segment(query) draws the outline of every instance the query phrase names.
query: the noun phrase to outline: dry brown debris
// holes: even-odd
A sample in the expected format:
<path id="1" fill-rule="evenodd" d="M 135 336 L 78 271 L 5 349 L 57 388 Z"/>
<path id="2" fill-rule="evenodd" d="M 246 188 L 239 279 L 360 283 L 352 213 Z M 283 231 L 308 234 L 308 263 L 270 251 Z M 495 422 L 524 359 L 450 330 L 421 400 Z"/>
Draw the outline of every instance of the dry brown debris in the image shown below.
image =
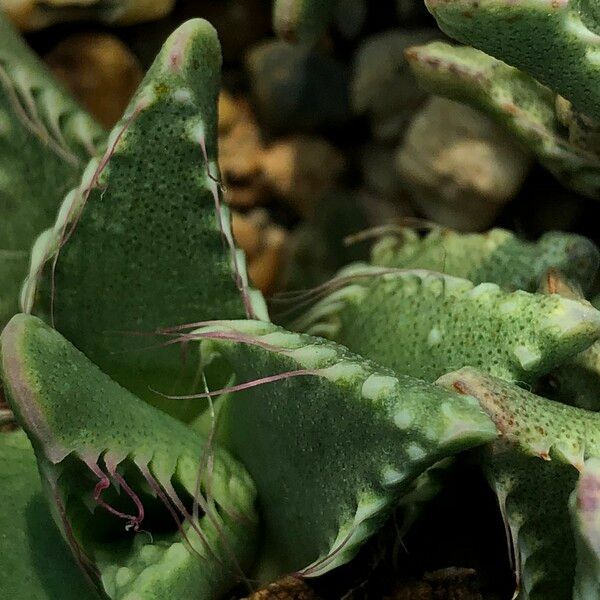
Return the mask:
<path id="1" fill-rule="evenodd" d="M 481 594 L 476 588 L 476 572 L 472 569 L 452 567 L 424 574 L 422 581 L 405 582 L 399 585 L 391 596 L 385 600 L 484 600 Z"/>
<path id="2" fill-rule="evenodd" d="M 249 596 L 246 600 L 319 600 L 315 594 L 303 580 L 290 576 L 288 576 Z"/>

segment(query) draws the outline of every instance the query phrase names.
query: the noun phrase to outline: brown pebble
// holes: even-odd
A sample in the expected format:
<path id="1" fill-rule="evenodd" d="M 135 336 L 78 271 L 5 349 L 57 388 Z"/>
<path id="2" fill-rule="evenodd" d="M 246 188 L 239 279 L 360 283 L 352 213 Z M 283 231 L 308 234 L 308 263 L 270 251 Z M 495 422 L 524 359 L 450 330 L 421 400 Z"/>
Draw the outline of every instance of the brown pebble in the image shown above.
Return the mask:
<path id="1" fill-rule="evenodd" d="M 238 245 L 246 254 L 248 262 L 248 274 L 253 285 L 259 289 L 266 295 L 272 294 L 276 289 L 285 257 L 284 248 L 288 235 L 285 229 L 271 222 L 268 212 L 264 209 L 258 208 L 244 214 L 233 211 L 232 216 L 232 229 L 235 240 Z"/>
<path id="2" fill-rule="evenodd" d="M 226 134 L 221 136 L 219 140 L 219 162 L 225 188 L 225 201 L 233 207 L 246 208 L 254 206 L 262 201 L 266 194 L 266 185 L 262 173 L 262 148 L 258 126 L 251 120 L 244 118 L 236 122 Z"/>
<path id="3" fill-rule="evenodd" d="M 266 210 L 262 209 L 257 209 L 245 214 L 236 212 L 232 212 L 232 229 L 235 240 L 239 247 L 244 250 L 248 259 L 250 261 L 260 253 L 264 228 L 269 224 L 269 216 Z"/>
<path id="4" fill-rule="evenodd" d="M 246 120 L 255 121 L 251 109 L 246 99 L 234 96 L 225 90 L 221 90 L 218 101 L 218 123 L 219 135 L 227 134 L 232 128 L 236 124 L 242 120 Z"/>
<path id="5" fill-rule="evenodd" d="M 319 600 L 315 593 L 309 587 L 304 581 L 294 577 L 288 576 L 249 596 L 246 600 Z"/>
<path id="6" fill-rule="evenodd" d="M 71 35 L 61 42 L 45 57 L 45 61 L 54 74 L 71 92 L 80 103 L 106 128 L 112 128 L 121 116 L 142 79 L 143 72 L 136 58 L 120 40 L 112 35 L 101 33 L 83 33 Z"/>
<path id="7" fill-rule="evenodd" d="M 4 10 L 8 16 L 18 28 L 24 31 L 35 31 L 59 23 L 83 20 L 93 20 L 111 24 L 128 25 L 162 18 L 170 12 L 175 4 L 175 0 L 150 0 L 127 2 L 116 2 L 112 8 L 106 6 L 104 2 L 85 0 L 71 0 L 67 3 L 63 0 L 0 0 L 0 10 Z"/>
<path id="8" fill-rule="evenodd" d="M 283 198 L 303 217 L 309 218 L 313 216 L 320 200 L 334 185 L 338 176 L 343 169 L 345 162 L 341 153 L 325 140 L 317 137 L 300 135 L 278 141 L 266 148 L 262 158 L 262 164 L 266 179 L 274 192 Z"/>
<path id="9" fill-rule="evenodd" d="M 275 290 L 278 283 L 284 257 L 283 250 L 287 235 L 284 229 L 275 225 L 271 225 L 265 232 L 262 241 L 262 251 L 250 261 L 248 269 L 249 276 L 254 285 L 266 295 L 271 295 Z"/>

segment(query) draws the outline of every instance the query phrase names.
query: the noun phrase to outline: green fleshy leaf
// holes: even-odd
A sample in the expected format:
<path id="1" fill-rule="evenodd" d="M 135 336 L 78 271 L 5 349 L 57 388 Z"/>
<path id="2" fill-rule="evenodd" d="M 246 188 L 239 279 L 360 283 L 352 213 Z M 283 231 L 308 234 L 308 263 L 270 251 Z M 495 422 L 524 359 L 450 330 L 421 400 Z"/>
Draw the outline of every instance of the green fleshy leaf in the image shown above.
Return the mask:
<path id="1" fill-rule="evenodd" d="M 442 386 L 476 398 L 495 423 L 501 435 L 484 453 L 482 458 L 487 475 L 497 495 L 511 537 L 517 570 L 520 600 L 571 600 L 575 568 L 575 542 L 568 510 L 568 500 L 587 457 L 600 456 L 600 414 L 557 403 L 535 395 L 511 384 L 480 373 L 470 367 L 441 377 L 437 382 Z"/>
<path id="2" fill-rule="evenodd" d="M 79 106 L 52 76 L 0 13 L 0 248 L 7 250 L 28 250 L 38 234 L 53 221 L 62 198 L 75 184 L 86 163 L 104 137 L 102 129 Z"/>
<path id="3" fill-rule="evenodd" d="M 586 600 L 599 597 L 600 593 L 600 458 L 592 458 L 587 461 L 581 474 L 576 488 L 570 497 L 569 504 L 577 548 L 577 562 L 573 600 Z"/>
<path id="4" fill-rule="evenodd" d="M 529 242 L 504 229 L 493 229 L 485 233 L 460 233 L 449 229 L 435 228 L 423 238 L 414 231 L 404 227 L 398 236 L 385 237 L 374 246 L 372 253 L 372 263 L 378 266 L 412 269 L 426 269 L 468 279 L 475 284 L 492 282 L 509 291 L 522 290 L 533 292 L 537 290 L 541 280 L 550 268 L 557 268 L 569 279 L 581 285 L 585 291 L 591 286 L 598 269 L 600 254 L 596 246 L 585 237 L 569 233 L 547 232 L 536 242 Z"/>
<path id="5" fill-rule="evenodd" d="M 255 551 L 257 522 L 254 487 L 246 471 L 224 451 L 179 422 L 130 394 L 110 379 L 58 333 L 33 316 L 17 315 L 9 322 L 1 336 L 1 370 L 9 405 L 31 439 L 49 499 L 54 504 L 54 516 L 80 563 L 102 591 L 112 599 L 156 600 L 167 597 L 173 600 L 195 598 L 218 599 L 241 578 L 239 569 L 248 568 Z M 199 503 L 198 519 L 193 511 L 194 498 Z M 122 514 L 117 515 L 107 508 L 107 504 Z"/>
<path id="6" fill-rule="evenodd" d="M 446 34 L 461 42 L 475 47 L 526 72 L 572 102 L 577 110 L 595 119 L 600 119 L 600 89 L 597 84 L 600 74 L 600 64 L 597 58 L 600 28 L 600 18 L 595 2 L 587 0 L 566 0 L 559 2 L 552 0 L 515 1 L 509 0 L 426 0 L 426 5 Z"/>
<path id="7" fill-rule="evenodd" d="M 265 533 L 259 577 L 268 579 L 287 572 L 300 570 L 304 576 L 317 576 L 351 560 L 365 539 L 374 533 L 404 493 L 415 492 L 409 485 L 427 469 L 445 458 L 495 438 L 495 429 L 487 417 L 470 400 L 415 379 L 398 375 L 323 339 L 291 333 L 273 325 L 256 321 L 226 321 L 194 331 L 186 339 L 202 340 L 203 353 L 224 357 L 236 371 L 238 386 L 251 381 L 260 384 L 231 395 L 220 412 L 221 439 L 247 467 L 257 486 Z"/>
<path id="8" fill-rule="evenodd" d="M 317 335 L 323 335 L 399 373 L 433 381 L 442 374 L 466 366 L 473 366 L 509 381 L 530 383 L 571 357 L 586 349 L 600 337 L 600 313 L 590 305 L 556 295 L 531 294 L 523 291 L 505 292 L 496 284 L 484 283 L 474 286 L 470 281 L 430 271 L 389 269 L 356 264 L 339 273 L 330 283 L 331 293 L 315 305 L 294 324 L 298 329 Z"/>
<path id="9" fill-rule="evenodd" d="M 45 315 L 63 334 L 114 379 L 144 399 L 157 399 L 148 389 L 191 391 L 198 375 L 198 355 L 183 356 L 176 348 L 159 348 L 165 339 L 147 336 L 157 329 L 220 316 L 234 318 L 249 315 L 267 318 L 262 296 L 248 286 L 244 254 L 233 245 L 228 208 L 221 203 L 217 162 L 217 96 L 219 91 L 221 56 L 217 33 L 208 22 L 198 19 L 185 22 L 169 37 L 123 116 L 110 135 L 106 153 L 91 160 L 78 187 L 67 196 L 53 229 L 41 235 L 33 251 L 31 273 L 23 292 L 24 311 Z"/>
<path id="10" fill-rule="evenodd" d="M 35 457 L 30 444 L 23 432 L 0 433 L 0 532 L 0 590 L 4 598 L 35 600 L 91 600 L 98 598 L 80 570 L 52 521 L 51 515 L 43 495 Z"/>
<path id="11" fill-rule="evenodd" d="M 517 579 L 520 591 L 517 600 L 571 600 L 575 565 L 575 546 L 567 506 L 570 493 L 577 479 L 577 471 L 568 465 L 548 463 L 537 458 L 508 452 L 497 451 L 484 465 L 487 476 L 497 496 L 512 543 L 512 556 L 516 557 Z"/>
<path id="12" fill-rule="evenodd" d="M 440 41 L 423 46 L 411 48 L 407 53 L 407 59 L 420 84 L 429 92 L 463 102 L 483 112 L 509 131 L 522 145 L 533 153 L 542 165 L 567 187 L 591 198 L 600 198 L 600 159 L 597 154 L 586 149 L 582 132 L 572 141 L 566 138 L 555 110 L 555 96 L 551 91 L 524 73 L 473 48 L 452 46 Z"/>
<path id="13" fill-rule="evenodd" d="M 27 273 L 27 258 L 31 245 L 38 234 L 52 223 L 64 194 L 75 184 L 86 162 L 104 138 L 104 131 L 71 98 L 62 86 L 58 84 L 0 12 L 0 330 L 17 309 L 20 286 Z"/>

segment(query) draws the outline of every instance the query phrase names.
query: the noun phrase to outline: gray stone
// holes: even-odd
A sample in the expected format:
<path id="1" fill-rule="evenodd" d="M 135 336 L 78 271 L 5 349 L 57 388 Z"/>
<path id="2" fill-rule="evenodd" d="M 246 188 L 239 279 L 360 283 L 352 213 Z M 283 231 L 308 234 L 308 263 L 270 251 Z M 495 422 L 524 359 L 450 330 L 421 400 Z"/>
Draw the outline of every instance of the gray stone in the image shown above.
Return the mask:
<path id="1" fill-rule="evenodd" d="M 324 125 L 339 124 L 349 117 L 348 78 L 345 66 L 330 56 L 305 47 L 288 44 L 282 41 L 269 41 L 254 47 L 247 55 L 246 64 L 254 101 L 261 123 L 272 131 L 281 132 L 314 130 Z"/>

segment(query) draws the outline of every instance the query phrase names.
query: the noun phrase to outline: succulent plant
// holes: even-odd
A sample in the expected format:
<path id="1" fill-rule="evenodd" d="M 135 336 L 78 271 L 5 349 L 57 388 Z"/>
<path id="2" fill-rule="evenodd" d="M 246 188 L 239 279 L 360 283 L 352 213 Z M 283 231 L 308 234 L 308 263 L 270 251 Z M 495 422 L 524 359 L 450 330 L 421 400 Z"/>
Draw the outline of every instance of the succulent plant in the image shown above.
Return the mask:
<path id="1" fill-rule="evenodd" d="M 456 99 L 482 111 L 506 128 L 526 147 L 566 186 L 586 196 L 597 199 L 600 195 L 598 177 L 600 150 L 597 144 L 600 98 L 595 84 L 598 68 L 595 57 L 600 38 L 598 34 L 598 12 L 594 2 L 568 0 L 557 3 L 543 0 L 538 2 L 511 2 L 503 0 L 426 0 L 426 5 L 446 34 L 473 47 L 456 47 L 440 42 L 407 50 L 407 57 L 417 77 L 425 88 L 434 93 Z"/>
<path id="2" fill-rule="evenodd" d="M 426 0 L 427 7 L 435 17 L 441 29 L 451 37 L 481 50 L 527 73 L 573 103 L 576 110 L 594 119 L 600 119 L 600 92 L 596 85 L 599 69 L 596 56 L 599 39 L 598 32 L 599 13 L 596 3 L 592 1 L 564 0 L 560 2 L 549 0 L 537 0 L 532 2 L 503 0 Z"/>
<path id="3" fill-rule="evenodd" d="M 8 24 L 0 20 L 0 374 L 8 412 L 23 431 L 0 432 L 0 592 L 13 599 L 106 598 L 125 600 L 224 598 L 237 586 L 271 582 L 281 575 L 316 578 L 349 562 L 397 508 L 403 511 L 405 530 L 439 488 L 438 474 L 466 450 L 491 483 L 505 521 L 521 600 L 591 600 L 600 596 L 598 525 L 600 418 L 598 412 L 600 313 L 584 296 L 594 291 L 600 253 L 592 241 L 572 233 L 549 232 L 533 243 L 502 229 L 470 235 L 435 227 L 424 235 L 403 226 L 376 243 L 370 263 L 351 263 L 324 285 L 290 295 L 296 314 L 284 328 L 271 322 L 264 299 L 248 282 L 244 253 L 235 246 L 218 170 L 217 113 L 221 57 L 216 31 L 205 21 L 193 18 L 169 36 L 120 121 L 108 135 L 53 80 Z M 577 15 L 568 1 L 552 8 L 486 1 L 471 7 L 455 0 L 429 4 L 445 29 L 500 56 L 436 44 L 408 51 L 415 72 L 431 89 L 471 104 L 497 119 L 564 182 L 593 197 L 595 171 L 594 120 L 600 113 L 588 84 L 595 67 L 589 56 L 596 14 L 587 3 Z M 279 2 L 274 7 L 303 41 L 314 41 L 335 2 Z M 531 24 L 540 35 L 534 48 L 562 58 L 560 78 L 527 55 L 523 35 Z M 509 53 L 496 30 L 501 9 L 514 46 Z M 575 28 L 573 44 L 561 43 L 566 23 Z M 557 122 L 570 122 L 572 139 L 562 139 Z M 540 395 L 548 380 L 558 386 L 547 397 Z M 543 84 L 552 84 L 572 105 L 560 100 Z"/>

